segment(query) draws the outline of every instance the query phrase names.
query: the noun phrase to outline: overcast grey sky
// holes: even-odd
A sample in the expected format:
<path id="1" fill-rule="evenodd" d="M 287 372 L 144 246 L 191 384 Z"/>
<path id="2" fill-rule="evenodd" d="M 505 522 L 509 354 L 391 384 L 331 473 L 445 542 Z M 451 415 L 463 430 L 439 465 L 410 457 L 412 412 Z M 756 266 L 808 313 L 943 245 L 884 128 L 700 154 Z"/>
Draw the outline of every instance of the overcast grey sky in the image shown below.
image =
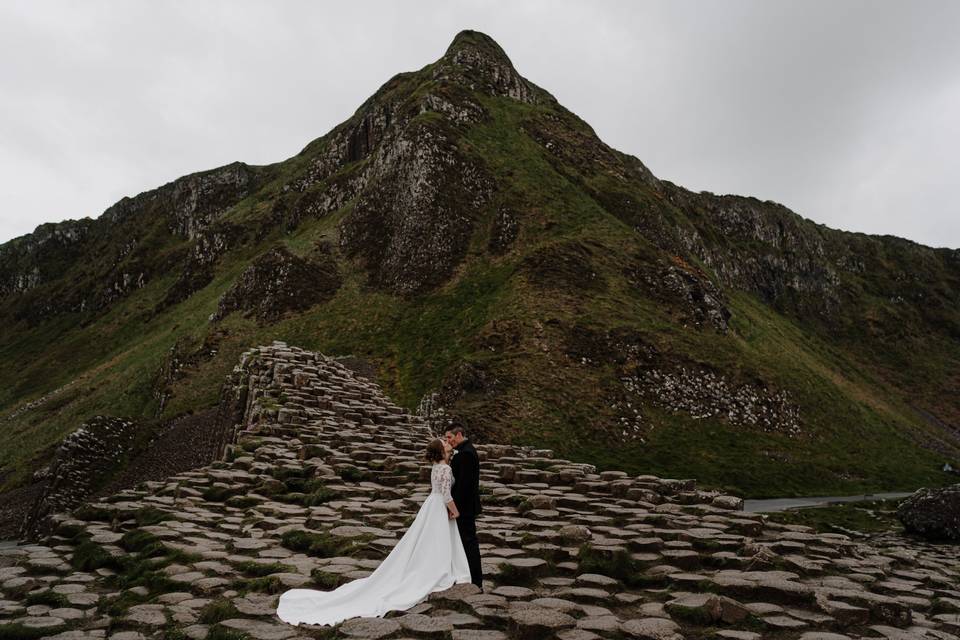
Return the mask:
<path id="1" fill-rule="evenodd" d="M 695 190 L 748 195 L 779 201 L 807 218 L 841 229 L 903 236 L 931 246 L 960 247 L 960 1 L 809 1 L 591 2 L 533 1 L 342 2 L 158 1 L 69 2 L 0 0 L 0 242 L 31 231 L 42 222 L 97 216 L 112 203 L 188 173 L 240 160 L 261 165 L 287 158 L 343 120 L 394 73 L 416 69 L 440 57 L 455 34 L 466 27 L 486 32 L 502 45 L 521 74 L 553 93 L 560 102 L 590 123 L 607 144 L 642 159 L 656 175 Z"/>

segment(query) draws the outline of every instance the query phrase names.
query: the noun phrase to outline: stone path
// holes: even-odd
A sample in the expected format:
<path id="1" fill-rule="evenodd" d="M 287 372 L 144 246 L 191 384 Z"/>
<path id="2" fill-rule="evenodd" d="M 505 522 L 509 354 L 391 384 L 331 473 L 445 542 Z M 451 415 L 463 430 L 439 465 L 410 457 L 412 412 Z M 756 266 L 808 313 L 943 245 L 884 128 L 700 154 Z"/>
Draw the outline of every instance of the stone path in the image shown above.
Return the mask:
<path id="1" fill-rule="evenodd" d="M 459 585 L 411 609 L 380 619 L 353 619 L 335 628 L 292 627 L 273 616 L 279 592 L 292 587 L 327 588 L 369 574 L 398 540 L 429 490 L 428 469 L 420 457 L 429 434 L 423 423 L 392 403 L 376 386 L 321 355 L 277 343 L 245 353 L 224 393 L 224 407 L 237 411 L 237 433 L 223 461 L 127 491 L 53 518 L 54 534 L 39 544 L 0 545 L 0 638 L 127 639 L 447 638 L 457 640 L 637 638 L 655 640 L 694 638 L 830 640 L 848 638 L 960 638 L 960 563 L 956 547 L 937 547 L 889 534 L 865 542 L 766 521 L 761 515 L 744 513 L 739 498 L 698 490 L 693 481 L 624 474 L 555 458 L 551 451 L 499 445 L 481 445 L 484 516 L 478 521 L 486 580 L 484 593 L 472 585 Z"/>

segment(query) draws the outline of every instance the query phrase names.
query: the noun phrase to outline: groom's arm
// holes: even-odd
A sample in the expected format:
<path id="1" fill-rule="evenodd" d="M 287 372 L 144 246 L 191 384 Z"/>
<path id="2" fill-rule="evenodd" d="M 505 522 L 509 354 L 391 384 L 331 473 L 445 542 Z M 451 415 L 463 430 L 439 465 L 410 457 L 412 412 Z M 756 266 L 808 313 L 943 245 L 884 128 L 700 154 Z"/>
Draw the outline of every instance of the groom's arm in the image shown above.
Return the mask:
<path id="1" fill-rule="evenodd" d="M 461 456 L 454 456 L 453 460 L 451 460 L 451 470 L 453 475 L 454 481 L 452 492 L 454 502 L 459 502 L 464 485 L 463 475 L 464 477 L 462 460 L 457 459 Z"/>
<path id="2" fill-rule="evenodd" d="M 471 509 L 478 515 L 480 511 L 479 486 L 479 454 L 474 449 L 471 459 L 471 466 L 469 479 L 471 488 L 470 493 L 472 497 L 472 504 Z"/>
<path id="3" fill-rule="evenodd" d="M 480 458 L 475 450 L 470 452 L 470 456 L 467 462 L 466 468 L 463 472 L 463 482 L 461 486 L 465 489 L 468 487 L 477 487 L 480 483 Z M 456 482 L 461 482 L 458 478 Z"/>

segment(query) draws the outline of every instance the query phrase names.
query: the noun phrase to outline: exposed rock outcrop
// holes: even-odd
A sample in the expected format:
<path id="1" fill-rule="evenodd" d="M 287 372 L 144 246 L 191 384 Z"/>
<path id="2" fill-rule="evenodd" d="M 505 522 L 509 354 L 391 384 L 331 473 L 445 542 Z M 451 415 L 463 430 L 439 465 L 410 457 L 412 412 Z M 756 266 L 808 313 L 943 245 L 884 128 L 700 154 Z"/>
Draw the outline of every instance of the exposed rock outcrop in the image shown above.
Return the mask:
<path id="1" fill-rule="evenodd" d="M 518 101 L 532 104 L 553 98 L 525 79 L 517 72 L 506 53 L 491 37 L 479 32 L 466 30 L 457 34 L 433 73 L 433 78 L 494 96 L 508 97 Z"/>
<path id="2" fill-rule="evenodd" d="M 698 327 L 709 326 L 722 333 L 728 332 L 731 313 L 726 305 L 726 297 L 723 291 L 711 281 L 708 275 L 676 256 L 671 263 L 662 262 L 653 264 L 641 259 L 627 269 L 625 274 L 630 282 L 639 288 L 647 295 L 678 308 L 678 316 L 681 321 Z"/>
<path id="3" fill-rule="evenodd" d="M 340 247 L 347 256 L 358 258 L 376 285 L 400 294 L 410 295 L 429 289 L 447 280 L 465 254 L 477 218 L 492 193 L 492 182 L 485 169 L 473 159 L 464 155 L 446 130 L 427 121 L 409 123 L 389 144 L 382 145 L 371 159 L 367 179 L 369 185 L 358 198 L 352 210 L 340 224 Z"/>
<path id="4" fill-rule="evenodd" d="M 23 532 L 28 535 L 34 533 L 46 523 L 46 519 L 52 514 L 71 509 L 90 497 L 98 487 L 122 462 L 133 446 L 136 433 L 136 425 L 132 420 L 105 416 L 94 416 L 65 438 L 57 449 L 54 459 L 50 465 L 35 474 L 35 478 L 43 483 L 42 493 L 24 524 Z"/>
<path id="5" fill-rule="evenodd" d="M 187 255 L 182 264 L 180 273 L 175 283 L 171 286 L 163 300 L 157 307 L 157 312 L 184 300 L 210 283 L 214 277 L 214 267 L 221 257 L 230 249 L 242 242 L 244 232 L 240 227 L 230 224 L 218 224 L 202 230 L 197 233 Z"/>
<path id="6" fill-rule="evenodd" d="M 332 298 L 342 283 L 334 258 L 322 252 L 311 258 L 302 258 L 291 253 L 282 247 L 277 247 L 260 256 L 240 276 L 235 284 L 221 296 L 217 310 L 211 319 L 218 320 L 235 311 L 241 311 L 248 316 L 254 316 L 261 321 L 273 321 L 290 311 L 303 310 Z"/>
<path id="7" fill-rule="evenodd" d="M 636 374 L 622 379 L 625 388 L 631 392 L 650 399 L 657 405 L 675 412 L 683 412 L 698 420 L 719 417 L 737 426 L 757 429 L 769 432 L 774 431 L 796 436 L 802 433 L 799 408 L 787 392 L 757 384 L 734 384 L 720 373 L 692 367 L 679 366 L 666 370 L 654 368 L 640 371 Z"/>
<path id="8" fill-rule="evenodd" d="M 68 220 L 58 223 L 48 223 L 39 225 L 32 233 L 14 239 L 0 245 L 0 299 L 14 293 L 23 293 L 50 279 L 61 275 L 62 263 L 76 260 L 82 253 L 84 242 L 87 239 L 94 221 L 86 218 L 81 220 Z"/>
<path id="9" fill-rule="evenodd" d="M 124 198 L 104 212 L 102 217 L 110 223 L 117 224 L 142 218 L 148 215 L 161 217 L 166 223 L 167 229 L 172 233 L 192 239 L 209 226 L 228 208 L 238 202 L 256 186 L 255 171 L 243 163 L 236 162 L 226 166 L 185 176 L 154 190 L 142 193 L 132 198 Z"/>
<path id="10" fill-rule="evenodd" d="M 174 304 L 209 282 L 211 266 L 227 247 L 230 227 L 204 235 L 224 213 L 257 186 L 256 171 L 240 162 L 184 177 L 158 188 L 117 202 L 95 220 L 88 219 L 41 225 L 33 233 L 0 245 L 0 299 L 6 298 L 15 318 L 35 324 L 60 314 L 101 312 L 174 267 L 180 252 L 162 249 L 162 244 L 197 239 L 184 264 L 180 278 L 160 307 Z"/>
<path id="11" fill-rule="evenodd" d="M 674 412 L 684 413 L 696 420 L 723 420 L 734 426 L 753 431 L 778 432 L 792 437 L 802 435 L 803 429 L 801 409 L 788 391 L 756 379 L 738 377 L 660 350 L 652 343 L 651 338 L 626 327 L 602 333 L 579 323 L 566 330 L 564 349 L 568 358 L 582 366 L 596 368 L 614 365 L 624 396 L 613 401 L 621 415 L 619 429 L 620 439 L 642 439 L 651 425 L 644 417 L 644 405 L 650 404 Z"/>
<path id="12" fill-rule="evenodd" d="M 948 487 L 933 489 L 921 489 L 908 498 L 898 507 L 897 516 L 908 532 L 916 534 L 935 541 L 943 541 L 960 542 L 960 483 Z"/>

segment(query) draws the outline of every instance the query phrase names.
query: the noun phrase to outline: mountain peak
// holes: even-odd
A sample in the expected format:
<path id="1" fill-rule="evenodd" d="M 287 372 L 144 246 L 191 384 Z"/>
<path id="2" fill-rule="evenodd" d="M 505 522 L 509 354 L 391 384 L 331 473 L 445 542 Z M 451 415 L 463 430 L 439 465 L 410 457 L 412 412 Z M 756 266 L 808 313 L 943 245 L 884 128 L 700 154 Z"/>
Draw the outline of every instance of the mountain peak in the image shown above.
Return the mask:
<path id="1" fill-rule="evenodd" d="M 472 89 L 484 89 L 493 95 L 504 95 L 523 102 L 533 103 L 543 98 L 546 94 L 519 75 L 507 54 L 493 38 L 481 32 L 470 30 L 463 30 L 456 35 L 441 60 L 437 75 L 454 76 Z"/>
<path id="2" fill-rule="evenodd" d="M 479 55 L 497 63 L 506 65 L 512 68 L 512 63 L 502 47 L 491 37 L 479 31 L 463 30 L 456 35 L 445 53 L 445 58 L 454 58 L 465 53 L 469 55 Z"/>

